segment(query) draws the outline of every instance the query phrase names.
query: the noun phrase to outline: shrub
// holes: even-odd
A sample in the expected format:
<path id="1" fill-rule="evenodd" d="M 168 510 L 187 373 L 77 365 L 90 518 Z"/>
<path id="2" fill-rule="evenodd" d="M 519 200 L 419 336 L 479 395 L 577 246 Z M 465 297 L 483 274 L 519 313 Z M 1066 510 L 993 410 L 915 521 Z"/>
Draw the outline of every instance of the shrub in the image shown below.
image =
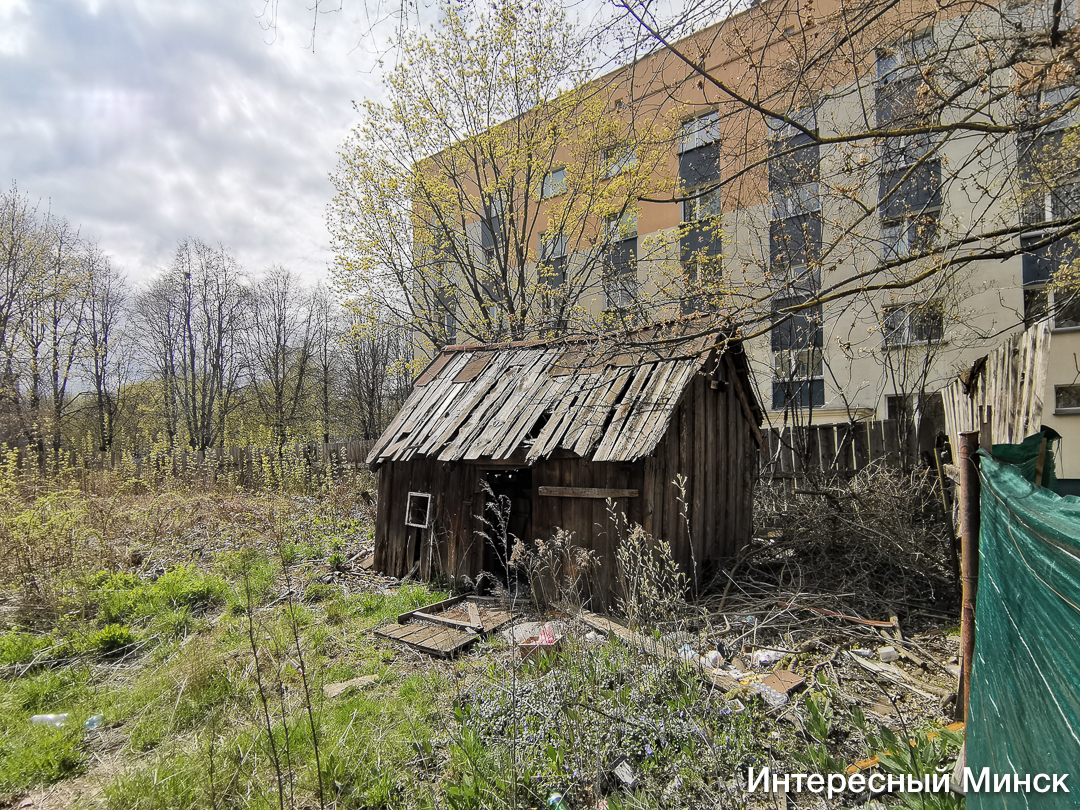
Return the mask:
<path id="1" fill-rule="evenodd" d="M 137 639 L 135 633 L 129 628 L 123 625 L 115 624 L 109 624 L 89 637 L 87 641 L 89 648 L 104 656 L 110 656 L 127 650 Z"/>

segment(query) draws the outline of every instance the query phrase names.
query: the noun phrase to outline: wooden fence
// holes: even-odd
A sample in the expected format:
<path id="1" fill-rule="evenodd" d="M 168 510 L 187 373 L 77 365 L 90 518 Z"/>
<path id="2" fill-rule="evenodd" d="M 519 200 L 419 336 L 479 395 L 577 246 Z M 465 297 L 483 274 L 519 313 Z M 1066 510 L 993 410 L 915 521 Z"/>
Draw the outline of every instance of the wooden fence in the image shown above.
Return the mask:
<path id="1" fill-rule="evenodd" d="M 1011 337 L 1003 345 L 979 360 L 942 391 L 947 430 L 952 448 L 959 448 L 959 433 L 982 429 L 983 422 L 988 420 L 995 443 L 1017 443 L 1027 436 L 1038 431 L 1041 425 L 1046 374 L 1051 336 L 1049 321 L 1043 322 Z"/>
<path id="2" fill-rule="evenodd" d="M 9 448 L 9 452 L 16 453 L 16 464 L 22 470 L 63 467 L 73 471 L 130 470 L 138 479 L 159 479 L 169 476 L 185 480 L 207 480 L 211 483 L 231 477 L 241 486 L 256 487 L 275 484 L 287 476 L 339 476 L 346 471 L 367 469 L 366 458 L 375 442 L 371 440 L 323 443 L 289 444 L 280 449 L 276 447 L 232 447 L 203 450 L 176 449 L 170 452 L 153 453 L 140 456 L 122 452 L 78 454 L 73 451 L 63 451 L 58 459 L 48 450 L 44 456 L 25 446 Z"/>
<path id="3" fill-rule="evenodd" d="M 900 422 L 889 420 L 765 429 L 763 433 L 764 446 L 760 453 L 762 481 L 781 481 L 797 487 L 807 478 L 820 476 L 850 478 L 873 462 L 881 461 L 897 468 L 913 463 L 916 455 L 913 431 L 909 429 L 910 436 L 902 436 Z"/>

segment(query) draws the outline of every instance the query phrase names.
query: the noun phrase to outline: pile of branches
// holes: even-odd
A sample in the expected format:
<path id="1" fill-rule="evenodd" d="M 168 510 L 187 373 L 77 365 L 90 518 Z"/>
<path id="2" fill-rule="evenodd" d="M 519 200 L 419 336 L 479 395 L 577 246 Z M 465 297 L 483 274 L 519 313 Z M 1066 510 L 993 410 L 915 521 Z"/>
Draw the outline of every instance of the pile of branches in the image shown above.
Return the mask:
<path id="1" fill-rule="evenodd" d="M 903 615 L 921 611 L 952 615 L 957 610 L 957 574 L 950 516 L 945 514 L 935 472 L 924 468 L 904 472 L 873 463 L 848 480 L 822 478 L 801 483 L 799 490 L 762 482 L 757 489 L 755 508 L 755 539 L 731 572 L 739 582 L 754 582 L 778 592 L 829 594 L 839 609 L 867 616 L 882 615 L 887 609 Z"/>

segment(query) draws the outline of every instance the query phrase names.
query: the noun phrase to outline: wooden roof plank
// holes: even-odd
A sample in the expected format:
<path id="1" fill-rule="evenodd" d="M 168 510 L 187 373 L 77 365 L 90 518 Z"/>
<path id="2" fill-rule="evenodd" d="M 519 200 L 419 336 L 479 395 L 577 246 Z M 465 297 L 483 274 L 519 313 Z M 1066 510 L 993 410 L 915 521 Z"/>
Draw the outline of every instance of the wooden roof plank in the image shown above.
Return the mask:
<path id="1" fill-rule="evenodd" d="M 551 417 L 538 436 L 534 445 L 527 458 L 531 460 L 545 457 L 557 447 L 560 440 L 574 414 L 574 410 L 582 393 L 588 382 L 587 377 L 592 375 L 579 375 L 570 377 L 570 383 L 555 407 Z"/>
<path id="2" fill-rule="evenodd" d="M 615 403 L 623 392 L 631 378 L 632 374 L 630 368 L 618 368 L 613 370 L 613 377 L 603 398 L 583 430 L 574 448 L 575 452 L 584 457 L 591 453 L 596 443 L 602 436 L 603 426 Z"/>
<path id="3" fill-rule="evenodd" d="M 615 368 L 607 369 L 586 403 L 565 435 L 562 444 L 567 448 L 584 457 L 591 443 L 592 428 L 598 425 L 602 425 L 611 409 L 611 403 L 616 397 L 610 393 L 620 380 L 625 372 Z"/>
<path id="4" fill-rule="evenodd" d="M 373 447 L 368 457 L 368 461 L 383 460 L 392 454 L 385 451 L 392 445 L 398 445 L 408 424 L 418 424 L 421 416 L 426 414 L 441 401 L 443 392 L 453 377 L 450 373 L 464 360 L 456 356 L 452 359 L 459 361 L 446 363 L 443 368 L 447 373 L 445 377 L 441 376 L 419 389 L 414 388 L 398 413 Z"/>
<path id="5" fill-rule="evenodd" d="M 641 389 L 646 386 L 656 370 L 656 364 L 652 363 L 635 368 L 633 380 L 618 407 L 611 423 L 608 427 L 594 453 L 594 460 L 606 460 L 619 436 L 625 423 L 633 414 Z"/>
<path id="6" fill-rule="evenodd" d="M 633 442 L 624 449 L 621 460 L 633 460 L 649 454 L 667 431 L 678 404 L 687 386 L 697 372 L 697 364 L 689 360 L 672 377 L 665 386 L 666 390 L 652 413 L 642 426 L 640 432 Z"/>
<path id="7" fill-rule="evenodd" d="M 496 458 L 504 458 L 510 455 L 516 450 L 549 403 L 550 395 L 553 389 L 561 388 L 560 380 L 543 375 L 536 386 L 530 389 L 527 405 L 521 411 L 517 420 L 504 432 L 501 442 L 492 450 L 491 457 Z"/>
<path id="8" fill-rule="evenodd" d="M 509 352 L 506 352 L 494 362 L 490 364 L 474 382 L 463 384 L 462 396 L 455 402 L 453 409 L 441 423 L 433 425 L 433 437 L 428 446 L 427 455 L 438 456 L 470 416 L 475 408 L 483 401 L 493 383 L 497 381 L 500 373 L 509 362 Z"/>
<path id="9" fill-rule="evenodd" d="M 662 363 L 657 365 L 656 371 L 645 386 L 640 390 L 635 400 L 632 414 L 626 419 L 608 451 L 605 460 L 624 460 L 627 448 L 631 445 L 650 416 L 658 405 L 661 395 L 678 365 L 677 363 Z"/>
<path id="10" fill-rule="evenodd" d="M 536 353 L 532 363 L 524 368 L 517 374 L 514 389 L 504 400 L 498 411 L 492 418 L 489 427 L 485 430 L 481 441 L 475 443 L 471 453 L 466 454 L 466 458 L 480 457 L 503 458 L 499 450 L 505 442 L 507 433 L 512 431 L 520 420 L 522 412 L 529 410 L 522 405 L 534 401 L 538 388 L 548 381 L 544 374 L 545 366 L 543 353 Z"/>

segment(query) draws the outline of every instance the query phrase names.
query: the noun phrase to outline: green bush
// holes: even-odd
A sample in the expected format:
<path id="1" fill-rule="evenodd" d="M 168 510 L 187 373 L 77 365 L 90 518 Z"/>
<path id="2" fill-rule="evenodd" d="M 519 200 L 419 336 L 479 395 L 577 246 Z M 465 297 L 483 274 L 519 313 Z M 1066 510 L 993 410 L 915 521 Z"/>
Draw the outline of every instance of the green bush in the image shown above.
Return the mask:
<path id="1" fill-rule="evenodd" d="M 115 624 L 110 624 L 90 635 L 87 642 L 90 649 L 104 656 L 114 655 L 128 649 L 138 638 L 130 628 L 123 625 Z"/>
<path id="2" fill-rule="evenodd" d="M 34 660 L 37 654 L 53 645 L 54 641 L 52 635 L 40 635 L 22 632 L 11 631 L 0 635 L 0 665 L 9 664 L 27 664 Z"/>

